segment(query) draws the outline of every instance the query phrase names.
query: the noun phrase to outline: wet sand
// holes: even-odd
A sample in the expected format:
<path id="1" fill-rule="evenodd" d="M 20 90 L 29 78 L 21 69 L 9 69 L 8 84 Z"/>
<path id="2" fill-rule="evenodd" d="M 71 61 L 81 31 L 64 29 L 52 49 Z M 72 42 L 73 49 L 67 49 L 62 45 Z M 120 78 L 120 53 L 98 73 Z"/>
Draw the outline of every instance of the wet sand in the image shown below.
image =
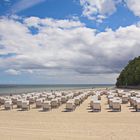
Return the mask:
<path id="1" fill-rule="evenodd" d="M 91 112 L 88 108 L 91 96 L 86 100 L 73 112 L 64 112 L 65 104 L 60 106 L 58 109 L 54 109 L 50 111 L 46 112 L 42 112 L 41 109 L 36 109 L 32 105 L 32 109 L 28 111 L 21 111 L 17 109 L 14 109 L 10 111 L 3 110 L 1 107 L 0 112 L 0 140 L 132 140 L 136 140 L 140 139 L 140 112 L 136 112 L 128 106 L 130 104 L 122 104 L 122 112 L 111 112 L 108 108 L 107 104 L 107 100 L 105 96 L 103 96 L 101 101 L 102 101 L 102 112 Z"/>

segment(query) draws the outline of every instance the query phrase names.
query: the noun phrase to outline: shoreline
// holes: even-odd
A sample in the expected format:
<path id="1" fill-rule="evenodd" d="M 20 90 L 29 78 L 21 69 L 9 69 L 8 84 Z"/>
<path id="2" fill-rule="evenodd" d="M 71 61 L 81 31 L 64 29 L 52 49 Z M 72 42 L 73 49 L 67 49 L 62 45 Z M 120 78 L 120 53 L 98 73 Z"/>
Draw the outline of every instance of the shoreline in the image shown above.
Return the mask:
<path id="1" fill-rule="evenodd" d="M 15 85 L 17 86 L 13 85 L 15 86 L 11 85 L 10 86 L 6 85 L 0 85 L 0 96 L 3 95 L 7 95 L 11 94 L 15 95 L 17 94 L 21 94 L 25 93 L 26 94 L 32 92 L 44 92 L 59 91 L 77 90 L 84 89 L 88 89 L 103 88 L 101 87 L 105 88 L 114 87 L 114 85 L 106 84 L 106 85 L 104 84 L 100 85 L 94 84 L 96 85 L 92 84 L 94 85 L 90 84 L 92 85 L 86 84 L 79 84 L 71 85 L 73 84 L 69 85 L 68 84 L 66 85 L 50 85 L 52 86 L 48 85 Z"/>

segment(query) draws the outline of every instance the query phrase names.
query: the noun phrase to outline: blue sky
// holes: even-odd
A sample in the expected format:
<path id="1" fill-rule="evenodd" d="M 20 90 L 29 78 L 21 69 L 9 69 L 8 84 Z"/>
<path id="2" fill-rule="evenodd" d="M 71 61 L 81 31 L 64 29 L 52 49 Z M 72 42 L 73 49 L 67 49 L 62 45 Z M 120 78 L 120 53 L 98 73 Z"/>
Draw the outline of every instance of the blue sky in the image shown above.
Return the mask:
<path id="1" fill-rule="evenodd" d="M 140 16 L 140 3 L 136 0 L 29 0 L 0 0 L 0 61 L 1 66 L 0 69 L 0 84 L 10 83 L 33 84 L 71 83 L 79 84 L 80 83 L 106 84 L 115 83 L 117 77 L 119 73 L 129 60 L 139 55 L 139 40 L 140 28 L 139 24 Z"/>
<path id="2" fill-rule="evenodd" d="M 101 23 L 99 24 L 94 20 L 95 21 L 88 20 L 86 16 L 85 18 L 82 14 L 83 8 L 80 4 L 80 1 L 78 0 L 44 0 L 44 1 L 37 4 L 26 9 L 26 8 L 16 13 L 16 15 L 27 17 L 34 16 L 42 18 L 48 17 L 58 19 L 63 19 L 70 18 L 74 16 L 77 16 L 80 20 L 81 22 L 85 23 L 87 27 L 94 28 L 98 29 L 99 31 L 103 31 L 108 27 L 113 29 L 114 30 L 115 30 L 121 26 L 125 27 L 136 23 L 138 22 L 140 18 L 139 17 L 134 15 L 134 13 L 127 8 L 124 4 L 125 3 L 121 3 L 117 5 L 117 11 L 110 16 Z M 10 1 L 0 0 L 2 1 L 0 4 L 0 15 L 3 16 L 8 14 L 10 15 L 12 14 L 11 10 L 18 1 L 19 3 L 19 0 L 14 0 Z"/>

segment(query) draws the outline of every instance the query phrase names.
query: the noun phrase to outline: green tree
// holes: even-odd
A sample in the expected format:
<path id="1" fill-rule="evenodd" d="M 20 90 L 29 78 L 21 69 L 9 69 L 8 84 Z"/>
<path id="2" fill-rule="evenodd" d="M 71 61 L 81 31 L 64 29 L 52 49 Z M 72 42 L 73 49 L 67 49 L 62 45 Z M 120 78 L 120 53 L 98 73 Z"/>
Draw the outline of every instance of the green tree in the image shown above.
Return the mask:
<path id="1" fill-rule="evenodd" d="M 122 70 L 118 78 L 117 79 L 116 85 L 117 87 L 124 86 L 136 86 L 140 85 L 140 56 L 135 58 L 134 59 L 134 60 L 129 61 L 128 65 Z"/>

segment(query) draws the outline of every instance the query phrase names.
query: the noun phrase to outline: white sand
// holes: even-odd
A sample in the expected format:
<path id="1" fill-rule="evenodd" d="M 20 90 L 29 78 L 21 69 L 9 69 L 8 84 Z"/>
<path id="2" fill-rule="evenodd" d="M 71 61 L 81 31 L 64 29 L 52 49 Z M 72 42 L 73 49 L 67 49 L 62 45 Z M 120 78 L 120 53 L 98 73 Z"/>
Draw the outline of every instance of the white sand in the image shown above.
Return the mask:
<path id="1" fill-rule="evenodd" d="M 29 111 L 17 111 L 17 109 L 13 109 L 12 111 L 6 111 L 2 109 L 0 111 L 0 140 L 140 140 L 140 112 L 133 112 L 132 113 L 133 109 L 129 109 L 129 104 L 125 105 L 122 105 L 122 112 L 108 112 L 106 102 L 105 95 L 102 99 L 102 111 L 98 113 L 92 112 L 88 112 L 87 108 L 90 101 L 90 97 L 78 107 L 76 109 L 74 112 L 63 112 L 66 105 L 62 105 L 60 108 L 47 112 L 40 112 L 41 109 L 32 109 Z"/>

